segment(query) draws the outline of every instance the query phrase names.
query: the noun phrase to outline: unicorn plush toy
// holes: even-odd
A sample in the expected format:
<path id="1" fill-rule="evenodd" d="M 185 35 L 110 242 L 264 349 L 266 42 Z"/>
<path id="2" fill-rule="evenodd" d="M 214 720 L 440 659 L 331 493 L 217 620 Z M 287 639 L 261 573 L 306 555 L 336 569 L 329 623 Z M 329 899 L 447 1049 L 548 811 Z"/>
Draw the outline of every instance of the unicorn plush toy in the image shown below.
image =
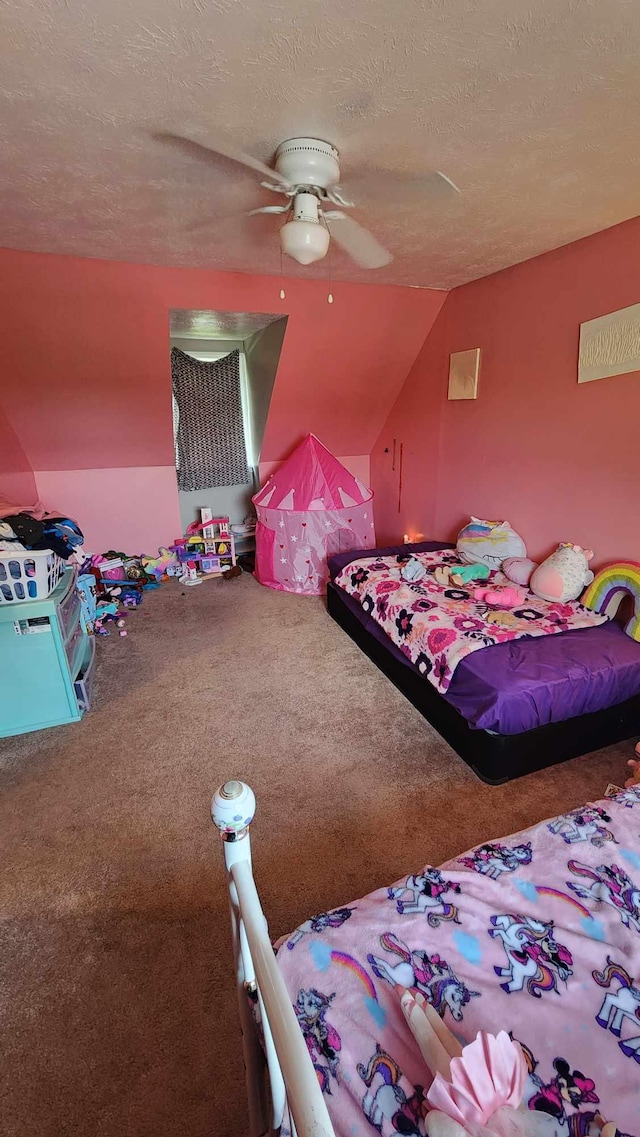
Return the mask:
<path id="1" fill-rule="evenodd" d="M 586 585 L 590 584 L 594 578 L 593 572 L 587 566 L 594 555 L 593 551 L 570 543 L 560 543 L 556 551 L 552 554 L 537 567 L 530 578 L 529 587 L 539 598 L 552 602 L 564 603 L 579 597 Z"/>

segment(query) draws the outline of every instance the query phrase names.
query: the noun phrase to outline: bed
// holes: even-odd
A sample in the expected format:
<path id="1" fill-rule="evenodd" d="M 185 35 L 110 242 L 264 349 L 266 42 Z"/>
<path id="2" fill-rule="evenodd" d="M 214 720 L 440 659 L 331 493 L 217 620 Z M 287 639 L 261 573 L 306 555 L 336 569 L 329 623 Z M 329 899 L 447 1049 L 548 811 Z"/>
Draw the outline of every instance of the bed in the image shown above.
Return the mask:
<path id="1" fill-rule="evenodd" d="M 342 553 L 330 558 L 326 605 L 331 616 L 485 782 L 496 784 L 640 734 L 640 645 L 628 637 L 616 622 L 608 621 L 599 626 L 531 639 L 517 639 L 475 651 L 460 662 L 445 695 L 436 690 L 354 597 L 336 584 L 336 579 L 349 563 L 371 562 L 376 557 L 442 551 L 450 554 L 453 546 L 443 542 L 425 542 L 356 553 Z"/>
<path id="2" fill-rule="evenodd" d="M 355 1137 L 363 1133 L 424 1135 L 429 1077 L 400 1007 L 398 990 L 417 987 L 464 1046 L 480 1031 L 506 1031 L 520 1043 L 526 1064 L 523 1100 L 526 1109 L 544 1116 L 547 1137 L 586 1137 L 599 1132 L 597 1116 L 616 1123 L 620 1134 L 640 1136 L 640 786 L 621 792 L 460 855 L 436 869 L 427 865 L 361 899 L 308 919 L 277 944 L 274 958 L 252 875 L 248 833 L 256 803 L 248 787 L 235 781 L 220 788 L 212 804 L 212 818 L 222 833 L 228 874 L 253 1137 L 272 1131 L 304 1137 Z M 271 1116 L 265 1092 L 262 1054 L 246 994 L 256 1013 L 268 1061 L 273 1097 Z"/>

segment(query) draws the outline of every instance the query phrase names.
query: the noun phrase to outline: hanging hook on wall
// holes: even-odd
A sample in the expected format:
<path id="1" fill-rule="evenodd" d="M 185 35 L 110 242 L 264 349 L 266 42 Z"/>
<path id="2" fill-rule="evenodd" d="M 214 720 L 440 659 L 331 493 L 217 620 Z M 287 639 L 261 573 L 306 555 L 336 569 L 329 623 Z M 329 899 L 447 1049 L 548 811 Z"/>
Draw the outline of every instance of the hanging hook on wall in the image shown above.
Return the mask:
<path id="1" fill-rule="evenodd" d="M 403 484 L 403 442 L 400 443 L 399 462 L 399 475 L 398 498 L 398 512 L 401 513 L 401 507 Z"/>

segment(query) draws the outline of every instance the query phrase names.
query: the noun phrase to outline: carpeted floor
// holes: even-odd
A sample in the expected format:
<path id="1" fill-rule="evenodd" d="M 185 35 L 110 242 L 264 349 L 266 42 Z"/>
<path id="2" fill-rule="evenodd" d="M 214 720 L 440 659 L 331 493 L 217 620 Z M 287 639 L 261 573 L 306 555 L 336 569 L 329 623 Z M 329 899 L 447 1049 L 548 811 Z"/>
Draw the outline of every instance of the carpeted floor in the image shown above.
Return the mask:
<path id="1" fill-rule="evenodd" d="M 3 805 L 1 982 L 3 1051 L 1 1112 L 3 1137 L 229 1137 L 245 1131 L 246 1119 L 221 850 L 208 815 L 213 788 L 232 775 L 249 780 L 256 792 L 259 810 L 253 833 L 255 872 L 274 938 L 312 913 L 355 898 L 428 860 L 436 863 L 480 841 L 520 828 L 600 794 L 609 780 L 620 782 L 630 746 L 617 746 L 495 789 L 483 785 L 327 616 L 322 602 L 269 592 L 247 576 L 227 584 L 215 580 L 188 591 L 171 581 L 129 618 L 129 636 L 100 640 L 95 709 L 82 723 L 0 742 Z"/>

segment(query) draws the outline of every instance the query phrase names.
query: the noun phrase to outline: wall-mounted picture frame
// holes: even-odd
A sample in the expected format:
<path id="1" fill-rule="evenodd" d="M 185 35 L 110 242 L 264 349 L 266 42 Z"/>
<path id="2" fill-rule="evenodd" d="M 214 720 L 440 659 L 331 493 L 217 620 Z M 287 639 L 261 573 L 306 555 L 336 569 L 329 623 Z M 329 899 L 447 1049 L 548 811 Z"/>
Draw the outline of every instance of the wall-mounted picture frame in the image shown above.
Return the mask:
<path id="1" fill-rule="evenodd" d="M 479 347 L 450 354 L 448 400 L 475 400 L 478 395 L 478 386 L 481 350 Z"/>
<path id="2" fill-rule="evenodd" d="M 640 371 L 640 304 L 636 304 L 580 324 L 580 331 L 578 370 L 578 383 L 582 384 L 609 377 Z"/>

